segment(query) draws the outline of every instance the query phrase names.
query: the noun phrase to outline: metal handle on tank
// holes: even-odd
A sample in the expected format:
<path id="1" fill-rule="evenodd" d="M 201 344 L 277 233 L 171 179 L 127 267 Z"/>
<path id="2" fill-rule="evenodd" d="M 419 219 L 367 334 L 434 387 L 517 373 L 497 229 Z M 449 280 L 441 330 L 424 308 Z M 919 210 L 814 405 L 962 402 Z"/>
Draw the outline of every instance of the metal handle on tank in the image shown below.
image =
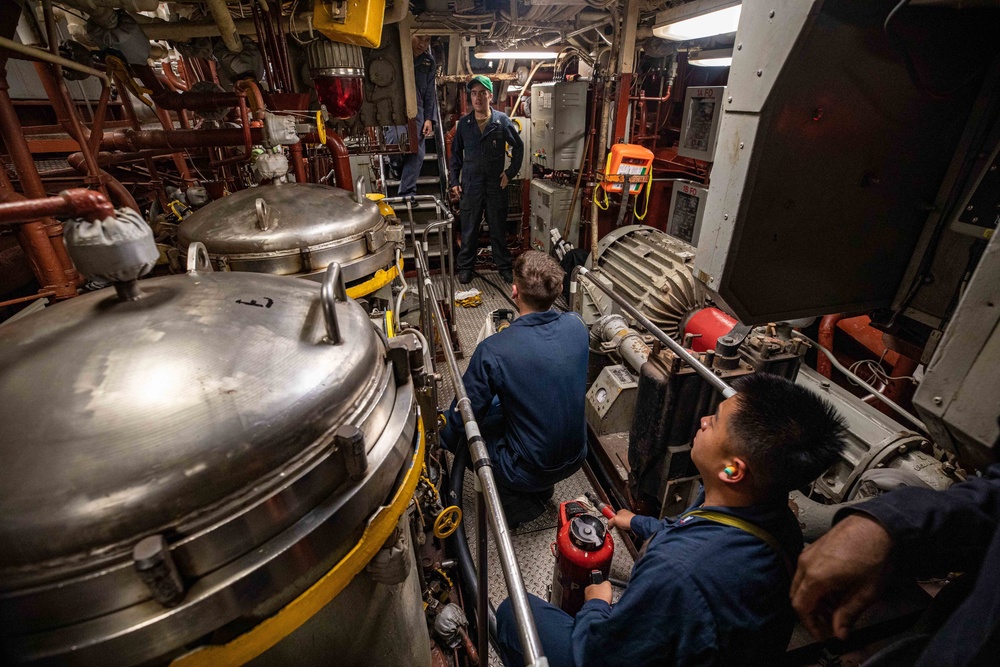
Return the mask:
<path id="1" fill-rule="evenodd" d="M 325 273 L 321 291 L 321 300 L 327 332 L 325 342 L 336 345 L 342 342 L 341 334 L 335 306 L 336 302 L 346 302 L 347 298 L 346 290 L 342 276 L 340 263 L 331 263 Z"/>
<path id="2" fill-rule="evenodd" d="M 620 306 L 642 326 L 705 379 L 726 398 L 733 397 L 737 392 L 711 369 L 657 327 L 637 309 L 616 293 L 597 279 L 591 278 L 590 282 L 603 292 Z M 581 265 L 575 269 L 571 277 L 571 293 L 576 293 L 577 276 L 591 277 L 591 272 Z"/>
<path id="3" fill-rule="evenodd" d="M 360 204 L 365 201 L 365 192 L 363 187 L 364 183 L 364 176 L 359 176 L 355 183 L 355 189 L 356 201 Z"/>
<path id="4" fill-rule="evenodd" d="M 260 230 L 264 231 L 268 230 L 270 223 L 270 213 L 269 208 L 266 202 L 263 198 L 256 198 L 255 205 L 257 220 L 257 225 Z"/>
<path id="5" fill-rule="evenodd" d="M 195 241 L 190 244 L 187 250 L 187 264 L 186 269 L 189 274 L 200 272 L 210 272 L 214 271 L 206 246 L 201 241 Z"/>

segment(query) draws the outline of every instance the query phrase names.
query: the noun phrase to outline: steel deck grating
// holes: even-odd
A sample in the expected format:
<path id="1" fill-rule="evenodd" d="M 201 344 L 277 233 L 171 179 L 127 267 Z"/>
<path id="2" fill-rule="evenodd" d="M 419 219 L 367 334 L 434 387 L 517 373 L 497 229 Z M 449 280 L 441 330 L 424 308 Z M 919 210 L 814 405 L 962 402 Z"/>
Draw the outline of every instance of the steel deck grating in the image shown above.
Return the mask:
<path id="1" fill-rule="evenodd" d="M 512 539 L 527 592 L 547 600 L 552 581 L 554 561 L 551 548 L 556 536 L 558 502 L 583 496 L 586 491 L 595 491 L 582 470 L 556 485 L 554 495 L 543 515 L 533 521 L 523 524 L 512 532 Z M 454 307 L 458 334 L 465 357 L 458 360 L 459 368 L 464 372 L 472 355 L 477 337 L 487 315 L 494 309 L 511 307 L 510 303 L 478 275 L 469 285 L 456 284 L 456 292 L 475 287 L 482 293 L 483 305 L 473 308 Z M 467 471 L 463 499 L 463 513 L 466 532 L 474 559 L 477 551 L 475 517 L 474 473 Z M 491 536 L 489 543 L 489 597 L 494 606 L 498 606 L 507 596 L 506 586 L 497 555 L 496 546 Z M 616 530 L 614 536 L 616 548 L 611 571 L 612 578 L 628 580 L 633 562 Z M 439 387 L 439 407 L 449 407 L 454 396 L 446 363 L 438 363 L 437 367 L 442 378 Z M 502 280 L 497 272 L 480 270 L 478 274 L 499 286 L 509 288 Z M 446 293 L 446 278 L 436 276 L 432 278 L 440 293 Z M 491 648 L 489 663 L 491 667 L 502 667 L 499 660 Z M 416 310 L 407 319 L 416 320 Z M 615 588 L 615 600 L 622 591 Z"/>

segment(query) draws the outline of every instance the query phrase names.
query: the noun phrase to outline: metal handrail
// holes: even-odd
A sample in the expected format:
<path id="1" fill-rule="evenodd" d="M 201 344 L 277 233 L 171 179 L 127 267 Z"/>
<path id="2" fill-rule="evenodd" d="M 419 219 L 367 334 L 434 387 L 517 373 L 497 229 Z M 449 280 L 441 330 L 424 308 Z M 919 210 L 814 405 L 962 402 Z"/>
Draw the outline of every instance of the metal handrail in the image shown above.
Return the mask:
<path id="1" fill-rule="evenodd" d="M 437 291 L 429 276 L 424 248 L 416 237 L 411 210 L 410 221 L 414 242 L 414 253 L 422 294 L 425 289 L 428 293 L 429 308 L 438 331 L 454 388 L 457 405 L 463 421 L 473 467 L 477 476 L 477 526 L 479 541 L 478 554 L 479 586 L 477 611 L 481 656 L 487 656 L 488 598 L 485 573 L 488 552 L 484 528 L 488 523 L 493 533 L 513 610 L 525 664 L 531 667 L 544 667 L 548 665 L 535 624 L 513 546 L 510 533 L 502 507 L 488 452 L 463 384 L 446 323 L 438 301 Z"/>
<path id="2" fill-rule="evenodd" d="M 656 326 L 637 309 L 626 300 L 593 276 L 592 272 L 582 266 L 577 266 L 571 275 L 570 287 L 571 297 L 575 296 L 577 290 L 578 276 L 590 278 L 589 282 L 603 292 L 631 316 L 651 334 L 661 342 L 706 380 L 726 398 L 734 396 L 737 392 L 708 366 L 703 363 L 682 346 Z"/>

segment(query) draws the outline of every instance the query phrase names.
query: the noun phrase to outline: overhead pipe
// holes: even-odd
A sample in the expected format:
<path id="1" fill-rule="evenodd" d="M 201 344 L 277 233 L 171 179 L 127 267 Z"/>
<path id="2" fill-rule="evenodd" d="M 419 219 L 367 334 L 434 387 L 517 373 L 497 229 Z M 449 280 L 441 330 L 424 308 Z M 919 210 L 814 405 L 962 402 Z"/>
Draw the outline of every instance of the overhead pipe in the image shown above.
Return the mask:
<path id="1" fill-rule="evenodd" d="M 150 96 L 156 106 L 172 111 L 189 110 L 199 111 L 234 108 L 238 103 L 238 94 L 228 92 L 177 92 L 169 90 L 163 86 L 153 69 L 147 65 L 131 65 L 132 69 L 146 88 L 151 90 Z"/>
<path id="2" fill-rule="evenodd" d="M 21 44 L 5 37 L 0 37 L 0 48 L 26 56 L 31 60 L 43 61 L 93 76 L 97 77 L 103 81 L 107 81 L 108 77 L 106 73 L 96 69 L 82 65 L 71 60 L 53 54 L 45 50 Z"/>
<path id="3" fill-rule="evenodd" d="M 206 0 L 209 11 L 218 29 L 224 43 L 231 53 L 241 53 L 243 48 L 240 36 L 237 31 L 232 17 L 229 12 L 226 0 Z"/>
<path id="4" fill-rule="evenodd" d="M 102 150 L 134 152 L 149 149 L 173 148 L 178 150 L 213 147 L 244 145 L 244 134 L 242 128 L 222 128 L 203 130 L 145 130 L 125 129 L 105 132 L 100 145 Z M 250 128 L 253 144 L 263 144 L 264 137 L 262 128 Z"/>
<path id="5" fill-rule="evenodd" d="M 108 172 L 98 168 L 98 173 L 108 192 L 107 194 L 117 203 L 119 207 L 127 207 L 138 211 L 141 209 L 131 194 L 122 183 L 109 174 Z M 79 172 L 83 173 L 87 173 L 87 165 L 82 153 L 78 152 L 67 156 L 67 161 L 69 165 Z M 136 159 L 142 159 L 141 156 Z M 105 153 L 102 155 L 109 155 Z"/>

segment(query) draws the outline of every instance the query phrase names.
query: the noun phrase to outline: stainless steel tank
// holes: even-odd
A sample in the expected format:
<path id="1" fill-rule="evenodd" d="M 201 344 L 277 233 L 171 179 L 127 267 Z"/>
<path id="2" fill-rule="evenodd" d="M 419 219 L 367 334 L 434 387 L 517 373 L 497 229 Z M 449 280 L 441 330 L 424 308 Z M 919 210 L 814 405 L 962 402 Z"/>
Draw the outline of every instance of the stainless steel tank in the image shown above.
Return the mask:
<path id="1" fill-rule="evenodd" d="M 165 663 L 203 645 L 228 643 L 255 632 L 265 632 L 269 651 L 255 653 L 263 664 L 298 642 L 352 664 L 372 651 L 358 637 L 378 636 L 388 664 L 428 664 L 429 646 L 414 566 L 405 581 L 383 590 L 365 573 L 357 552 L 378 551 L 387 537 L 371 532 L 376 525 L 397 528 L 410 497 L 396 499 L 392 516 L 379 509 L 413 483 L 421 464 L 413 383 L 390 342 L 377 333 L 360 306 L 345 297 L 342 282 L 316 284 L 260 274 L 192 271 L 187 274 L 141 281 L 138 301 L 119 300 L 111 288 L 79 297 L 0 328 L 0 579 L 0 663 L 126 665 Z M 288 630 L 261 621 L 283 614 L 333 574 L 342 580 L 329 604 Z M 379 620 L 353 632 L 344 631 L 362 616 Z M 373 604 L 359 615 L 358 599 Z"/>
<path id="2" fill-rule="evenodd" d="M 334 261 L 341 265 L 345 282 L 351 283 L 394 265 L 396 249 L 402 247 L 402 228 L 397 224 L 390 224 L 380 213 L 378 205 L 364 197 L 331 186 L 303 183 L 289 183 L 245 189 L 212 202 L 186 218 L 178 227 L 178 244 L 181 255 L 186 257 L 188 245 L 198 240 L 207 247 L 214 266 L 219 270 L 242 271 L 286 275 L 316 275 Z"/>

